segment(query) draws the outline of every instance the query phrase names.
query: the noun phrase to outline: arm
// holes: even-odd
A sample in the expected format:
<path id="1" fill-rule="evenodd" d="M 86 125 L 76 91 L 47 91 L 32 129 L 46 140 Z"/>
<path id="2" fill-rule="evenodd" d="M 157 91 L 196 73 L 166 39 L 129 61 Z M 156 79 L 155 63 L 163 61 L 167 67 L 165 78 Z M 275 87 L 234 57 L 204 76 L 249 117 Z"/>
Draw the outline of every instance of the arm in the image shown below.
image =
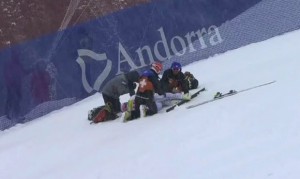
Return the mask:
<path id="1" fill-rule="evenodd" d="M 153 84 L 155 92 L 156 93 L 158 93 L 160 95 L 165 95 L 165 93 L 161 86 L 161 84 L 159 80 L 158 79 L 158 75 L 156 76 L 151 76 L 150 79 Z"/>
<path id="2" fill-rule="evenodd" d="M 138 72 L 136 71 L 132 71 L 126 74 L 125 75 L 126 79 L 127 77 L 128 83 L 128 87 L 130 96 L 133 96 L 135 94 L 135 90 L 136 86 L 135 82 L 138 82 L 139 78 L 140 77 Z"/>
<path id="3" fill-rule="evenodd" d="M 160 81 L 161 87 L 165 92 L 171 92 L 172 90 L 173 89 L 169 89 L 169 76 L 170 72 L 171 71 L 167 70 L 165 71 L 164 72 L 162 78 Z"/>
<path id="4" fill-rule="evenodd" d="M 129 82 L 128 85 L 129 92 L 130 96 L 133 96 L 135 93 L 136 84 L 133 82 Z"/>

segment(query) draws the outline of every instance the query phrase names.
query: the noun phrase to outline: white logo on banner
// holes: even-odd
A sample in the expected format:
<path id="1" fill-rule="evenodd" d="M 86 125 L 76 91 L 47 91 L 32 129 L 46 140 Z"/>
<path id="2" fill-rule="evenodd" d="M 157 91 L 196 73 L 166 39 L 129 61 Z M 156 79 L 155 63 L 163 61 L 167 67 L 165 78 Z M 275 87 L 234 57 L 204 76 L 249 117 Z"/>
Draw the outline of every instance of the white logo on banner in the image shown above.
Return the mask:
<path id="1" fill-rule="evenodd" d="M 84 49 L 79 49 L 78 52 L 79 56 L 76 61 L 80 66 L 82 71 L 82 79 L 83 85 L 85 89 L 88 93 L 90 93 L 94 90 L 98 91 L 100 88 L 103 82 L 108 76 L 112 68 L 112 61 L 108 59 L 105 53 L 99 54 L 96 53 L 90 50 Z M 107 61 L 106 65 L 104 69 L 98 77 L 92 86 L 88 83 L 86 75 L 86 67 L 83 57 L 86 56 L 97 61 L 102 61 L 106 60 Z"/>
<path id="2" fill-rule="evenodd" d="M 163 28 L 162 27 L 157 30 L 160 35 L 160 39 L 155 43 L 153 47 L 146 45 L 135 50 L 137 55 L 140 66 L 136 65 L 136 64 L 130 55 L 126 50 L 122 43 L 118 42 L 118 60 L 115 68 L 117 68 L 117 72 L 115 75 L 121 74 L 121 64 L 125 63 L 130 66 L 130 71 L 136 69 L 146 66 L 152 63 L 156 60 L 163 61 L 171 59 L 173 53 L 176 56 L 181 56 L 187 53 L 187 52 L 192 53 L 200 49 L 206 49 L 209 45 L 214 46 L 224 42 L 217 27 L 213 25 L 207 29 L 203 28 L 196 31 L 189 32 L 183 37 L 175 36 L 168 42 Z M 94 90 L 99 91 L 100 87 L 111 71 L 112 67 L 112 61 L 107 58 L 106 53 L 98 54 L 90 50 L 84 49 L 79 49 L 78 52 L 79 56 L 76 61 L 80 66 L 82 70 L 82 79 L 83 85 L 86 91 L 90 93 Z M 84 60 L 80 57 L 85 57 L 83 56 L 87 56 L 97 61 L 102 61 L 106 60 L 107 62 L 106 66 L 100 75 L 92 86 L 88 82 L 86 78 L 86 66 Z M 144 57 L 147 56 L 148 61 L 147 63 Z M 163 49 L 164 53 L 160 54 Z M 179 44 L 180 48 L 177 48 Z"/>

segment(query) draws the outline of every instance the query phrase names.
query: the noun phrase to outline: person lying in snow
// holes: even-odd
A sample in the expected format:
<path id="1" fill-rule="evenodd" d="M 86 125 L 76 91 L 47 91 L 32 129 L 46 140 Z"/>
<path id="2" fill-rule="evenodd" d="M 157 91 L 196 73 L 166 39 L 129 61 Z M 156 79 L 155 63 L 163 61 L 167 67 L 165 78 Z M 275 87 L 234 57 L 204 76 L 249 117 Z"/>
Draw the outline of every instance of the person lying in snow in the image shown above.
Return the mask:
<path id="1" fill-rule="evenodd" d="M 187 99 L 184 97 L 186 96 L 181 93 L 165 93 L 165 95 L 160 95 L 156 93 L 154 95 L 154 100 L 156 104 L 157 107 L 157 111 L 159 111 L 164 107 L 170 106 L 176 104 L 173 102 L 176 102 L 180 100 L 189 100 L 189 98 Z M 132 96 L 130 100 L 129 101 L 122 104 L 121 107 L 122 112 L 131 111 L 133 111 L 137 109 L 137 108 L 134 101 L 135 96 Z"/>

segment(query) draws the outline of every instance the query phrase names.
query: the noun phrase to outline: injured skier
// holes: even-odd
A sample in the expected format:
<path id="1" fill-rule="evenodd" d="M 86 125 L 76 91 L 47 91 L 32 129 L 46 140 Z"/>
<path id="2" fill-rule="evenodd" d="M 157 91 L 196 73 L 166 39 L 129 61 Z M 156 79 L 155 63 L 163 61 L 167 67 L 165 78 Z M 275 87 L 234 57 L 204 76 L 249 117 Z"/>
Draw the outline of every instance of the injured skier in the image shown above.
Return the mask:
<path id="1" fill-rule="evenodd" d="M 187 96 L 181 93 L 166 93 L 164 97 L 164 95 L 159 95 L 156 93 L 154 94 L 154 98 L 157 108 L 158 112 L 159 111 L 164 107 L 170 106 L 175 104 L 177 102 L 181 100 L 190 100 L 190 99 L 185 97 Z M 137 110 L 140 110 L 135 108 L 134 100 L 135 96 L 132 96 L 129 101 L 122 104 L 121 108 L 122 112 L 129 112 Z"/>

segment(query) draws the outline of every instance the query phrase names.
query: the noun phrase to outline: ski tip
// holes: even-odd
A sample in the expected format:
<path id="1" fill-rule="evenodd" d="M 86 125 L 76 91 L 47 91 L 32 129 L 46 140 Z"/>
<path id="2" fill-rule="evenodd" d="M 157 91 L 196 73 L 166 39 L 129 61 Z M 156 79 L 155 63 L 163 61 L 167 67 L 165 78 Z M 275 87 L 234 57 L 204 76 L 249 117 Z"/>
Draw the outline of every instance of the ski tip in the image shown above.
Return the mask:
<path id="1" fill-rule="evenodd" d="M 169 112 L 173 109 L 167 109 L 166 112 Z"/>

